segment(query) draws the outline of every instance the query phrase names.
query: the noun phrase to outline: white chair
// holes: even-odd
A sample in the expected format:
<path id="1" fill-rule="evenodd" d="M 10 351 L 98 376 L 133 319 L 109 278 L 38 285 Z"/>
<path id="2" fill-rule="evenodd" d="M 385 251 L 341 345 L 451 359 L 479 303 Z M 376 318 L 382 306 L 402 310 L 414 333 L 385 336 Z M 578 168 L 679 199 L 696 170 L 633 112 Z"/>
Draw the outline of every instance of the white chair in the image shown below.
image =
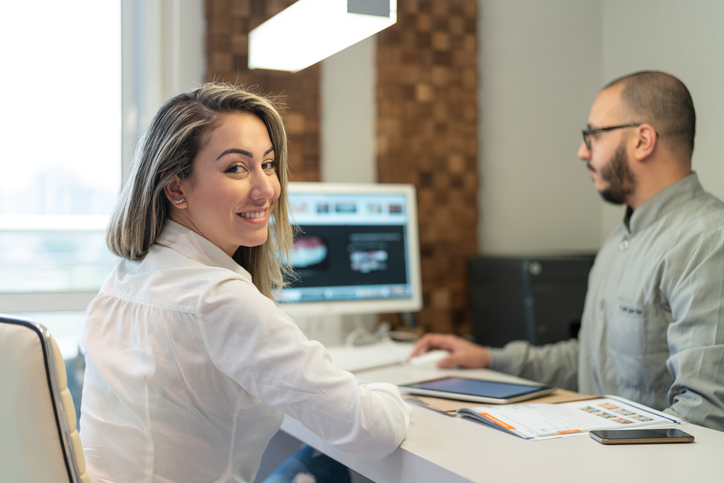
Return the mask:
<path id="1" fill-rule="evenodd" d="M 72 398 L 67 386 L 67 378 L 63 360 L 56 343 L 44 326 L 24 319 L 0 315 L 0 482 L 51 483 L 59 482 L 86 483 L 90 481 L 85 468 L 85 460 L 79 435 L 76 426 L 76 415 Z"/>

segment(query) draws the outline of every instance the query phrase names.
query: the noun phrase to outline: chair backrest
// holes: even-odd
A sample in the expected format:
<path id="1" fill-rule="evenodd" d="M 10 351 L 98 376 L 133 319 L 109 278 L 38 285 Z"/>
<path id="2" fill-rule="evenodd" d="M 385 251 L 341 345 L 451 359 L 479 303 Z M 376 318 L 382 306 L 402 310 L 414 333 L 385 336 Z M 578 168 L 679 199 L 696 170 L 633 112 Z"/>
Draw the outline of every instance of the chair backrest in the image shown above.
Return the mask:
<path id="1" fill-rule="evenodd" d="M 0 315 L 0 481 L 35 483 L 59 482 L 86 483 L 90 481 L 85 468 L 85 460 L 79 435 L 76 426 L 77 421 L 71 394 L 67 387 L 67 378 L 63 360 L 57 345 L 45 327 L 40 324 L 23 319 Z"/>

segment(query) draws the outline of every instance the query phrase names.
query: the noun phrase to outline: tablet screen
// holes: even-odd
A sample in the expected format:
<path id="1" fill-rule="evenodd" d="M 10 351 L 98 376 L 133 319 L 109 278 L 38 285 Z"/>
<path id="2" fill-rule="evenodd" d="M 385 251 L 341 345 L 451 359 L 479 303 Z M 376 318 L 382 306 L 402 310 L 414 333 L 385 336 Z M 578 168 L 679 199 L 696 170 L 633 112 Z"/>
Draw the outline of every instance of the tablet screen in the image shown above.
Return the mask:
<path id="1" fill-rule="evenodd" d="M 522 384 L 454 377 L 443 378 L 405 385 L 402 387 L 408 389 L 412 392 L 423 393 L 434 396 L 433 392 L 437 392 L 454 394 L 462 396 L 470 396 L 503 400 L 516 399 L 528 395 L 532 395 L 542 392 L 549 392 L 554 389 L 549 386 L 543 386 Z M 420 392 L 415 390 L 423 390 Z"/>

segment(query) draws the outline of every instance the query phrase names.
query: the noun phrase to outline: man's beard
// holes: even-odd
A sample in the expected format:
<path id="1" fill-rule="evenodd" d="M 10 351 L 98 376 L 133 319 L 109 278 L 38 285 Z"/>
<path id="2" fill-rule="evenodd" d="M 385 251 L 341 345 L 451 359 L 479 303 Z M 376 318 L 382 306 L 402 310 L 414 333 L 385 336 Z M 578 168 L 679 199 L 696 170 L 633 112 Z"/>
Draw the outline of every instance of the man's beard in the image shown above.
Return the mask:
<path id="1" fill-rule="evenodd" d="M 624 143 L 620 143 L 613 156 L 608 164 L 600 169 L 600 175 L 603 180 L 608 182 L 608 187 L 599 193 L 605 201 L 619 205 L 624 204 L 627 197 L 634 193 L 637 184 L 636 179 L 629 167 Z"/>

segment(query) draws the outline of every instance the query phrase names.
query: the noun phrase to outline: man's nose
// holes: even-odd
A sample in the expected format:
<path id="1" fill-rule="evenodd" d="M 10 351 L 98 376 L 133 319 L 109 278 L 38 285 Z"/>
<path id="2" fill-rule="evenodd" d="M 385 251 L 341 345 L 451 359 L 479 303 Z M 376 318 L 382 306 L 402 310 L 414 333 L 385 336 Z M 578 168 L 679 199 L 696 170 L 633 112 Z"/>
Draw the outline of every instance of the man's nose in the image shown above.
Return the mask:
<path id="1" fill-rule="evenodd" d="M 590 160 L 591 156 L 591 150 L 586 146 L 585 142 L 582 141 L 580 145 L 578 150 L 577 155 L 580 160 L 586 161 Z"/>

